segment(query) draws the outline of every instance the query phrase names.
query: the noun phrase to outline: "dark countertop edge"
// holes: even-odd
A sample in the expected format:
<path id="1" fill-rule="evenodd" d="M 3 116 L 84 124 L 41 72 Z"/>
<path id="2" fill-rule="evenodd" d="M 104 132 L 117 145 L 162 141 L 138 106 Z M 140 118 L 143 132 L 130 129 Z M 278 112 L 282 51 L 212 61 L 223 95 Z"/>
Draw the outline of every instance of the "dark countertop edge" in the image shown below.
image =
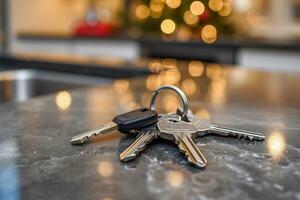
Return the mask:
<path id="1" fill-rule="evenodd" d="M 68 62 L 52 61 L 48 61 L 36 58 L 30 58 L 28 59 L 24 58 L 20 58 L 13 56 L 3 54 L 5 55 L 0 55 L 0 62 L 1 68 L 12 70 L 13 69 L 30 69 L 47 70 L 61 72 L 76 74 L 86 75 L 93 76 L 97 76 L 97 77 L 101 76 L 109 78 L 127 78 L 131 77 L 147 75 L 151 73 L 150 69 L 143 67 L 137 67 L 129 62 L 119 66 L 118 67 L 98 64 L 88 63 L 76 63 Z"/>
<path id="2" fill-rule="evenodd" d="M 154 44 L 157 45 L 173 45 L 180 46 L 185 45 L 183 46 L 191 45 L 201 47 L 219 47 L 232 48 L 236 49 L 243 48 L 268 49 L 300 51 L 300 40 L 281 40 L 259 39 L 252 38 L 242 39 L 237 39 L 223 38 L 219 39 L 216 43 L 211 44 L 207 44 L 200 41 L 193 40 L 189 41 L 184 41 L 172 40 L 168 41 L 155 37 L 151 36 L 147 37 L 136 37 L 138 38 L 127 36 L 121 36 L 117 35 L 106 37 L 88 37 L 66 36 L 38 35 L 32 34 L 34 35 L 26 34 L 19 34 L 17 39 L 24 40 L 43 40 L 48 41 L 46 40 L 54 41 L 52 40 L 63 41 L 101 41 L 108 40 L 126 42 L 136 42 L 142 45 Z"/>

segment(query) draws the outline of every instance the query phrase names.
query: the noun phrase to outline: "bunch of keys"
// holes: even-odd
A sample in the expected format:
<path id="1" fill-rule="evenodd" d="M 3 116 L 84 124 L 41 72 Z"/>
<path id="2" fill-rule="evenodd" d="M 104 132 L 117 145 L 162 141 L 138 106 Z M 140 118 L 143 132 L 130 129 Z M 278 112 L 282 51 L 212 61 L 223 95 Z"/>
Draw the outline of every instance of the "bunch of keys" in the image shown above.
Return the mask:
<path id="1" fill-rule="evenodd" d="M 207 164 L 207 160 L 193 141 L 193 138 L 210 134 L 221 136 L 226 136 L 260 141 L 265 139 L 265 136 L 259 133 L 223 127 L 209 123 L 209 121 L 196 117 L 189 111 L 187 99 L 184 93 L 179 88 L 170 85 L 166 85 L 159 88 L 155 91 L 150 101 L 150 109 L 143 108 L 119 115 L 112 120 L 114 121 L 95 129 L 71 138 L 71 144 L 81 144 L 87 141 L 97 135 L 105 134 L 117 129 L 123 133 L 138 133 L 138 134 L 134 142 L 120 154 L 120 161 L 129 161 L 137 157 L 146 147 L 152 140 L 159 138 L 174 141 L 178 146 L 181 152 L 185 154 L 189 162 L 199 168 L 204 168 Z M 178 109 L 176 113 L 162 114 L 157 114 L 154 105 L 156 96 L 161 92 L 168 89 L 174 91 L 180 96 L 183 106 L 183 110 Z"/>

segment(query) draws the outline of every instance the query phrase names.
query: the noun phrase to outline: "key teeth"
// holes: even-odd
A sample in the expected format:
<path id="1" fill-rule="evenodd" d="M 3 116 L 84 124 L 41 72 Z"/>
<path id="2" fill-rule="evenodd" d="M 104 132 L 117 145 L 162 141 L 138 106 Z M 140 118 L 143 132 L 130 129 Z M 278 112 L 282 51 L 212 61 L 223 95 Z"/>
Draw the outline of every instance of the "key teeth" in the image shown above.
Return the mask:
<path id="1" fill-rule="evenodd" d="M 263 135 L 259 137 L 259 136 L 244 135 L 241 135 L 237 138 L 242 139 L 247 139 L 251 141 L 262 141 L 265 139 L 265 135 L 264 137 Z"/>
<path id="2" fill-rule="evenodd" d="M 207 164 L 207 160 L 206 159 L 202 161 L 205 161 L 203 162 L 197 161 L 192 159 L 188 153 L 189 152 L 186 152 L 181 143 L 177 145 L 179 146 L 181 152 L 184 153 L 189 162 L 196 166 L 196 167 L 201 168 L 205 168 Z"/>
<path id="3" fill-rule="evenodd" d="M 138 146 L 134 152 L 131 153 L 133 154 L 127 154 L 129 155 L 122 156 L 122 154 L 119 156 L 120 160 L 126 162 L 131 160 L 137 157 L 141 152 L 142 151 L 145 149 L 146 145 L 146 143 L 141 144 L 139 147 Z M 126 148 L 125 152 L 127 150 Z"/>
<path id="4" fill-rule="evenodd" d="M 146 148 L 147 144 L 151 142 L 153 139 L 157 138 L 157 135 L 151 135 L 151 133 L 147 132 L 146 133 L 140 134 L 137 138 L 136 140 L 144 140 L 140 145 L 136 147 L 134 151 L 130 154 L 126 155 L 127 151 L 131 151 L 129 150 L 131 149 L 133 144 L 131 145 L 122 152 L 119 157 L 121 161 L 122 161 L 126 162 L 131 160 L 135 158 Z"/>

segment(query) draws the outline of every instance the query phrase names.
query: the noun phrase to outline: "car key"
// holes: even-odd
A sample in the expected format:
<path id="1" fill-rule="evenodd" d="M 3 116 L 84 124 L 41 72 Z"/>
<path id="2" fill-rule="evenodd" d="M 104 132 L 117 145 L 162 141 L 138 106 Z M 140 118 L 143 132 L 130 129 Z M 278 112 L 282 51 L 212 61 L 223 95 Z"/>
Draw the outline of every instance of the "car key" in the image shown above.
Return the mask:
<path id="1" fill-rule="evenodd" d="M 196 166 L 196 167 L 203 168 L 205 167 L 207 163 L 206 159 L 193 141 L 192 138 L 198 132 L 196 128 L 190 123 L 184 121 L 173 119 L 167 119 L 163 120 L 159 120 L 157 123 L 158 130 L 160 131 L 159 137 L 169 140 L 173 140 L 178 146 L 183 153 L 185 153 L 186 157 L 187 157 L 189 162 Z"/>
<path id="2" fill-rule="evenodd" d="M 198 131 L 197 136 L 204 136 L 209 134 L 214 135 L 229 137 L 233 137 L 241 139 L 244 138 L 250 140 L 252 140 L 261 141 L 265 139 L 265 136 L 259 133 L 254 132 L 250 131 L 242 130 L 221 126 L 214 124 L 210 124 L 209 120 L 203 119 L 196 117 L 190 110 L 187 115 L 189 121 L 195 126 Z M 182 112 L 178 108 L 177 113 L 179 114 Z"/>
<path id="3" fill-rule="evenodd" d="M 115 130 L 119 130 L 122 133 L 126 133 L 134 129 L 137 129 L 145 127 L 150 125 L 156 123 L 158 119 L 158 115 L 156 111 L 150 110 L 146 108 L 141 108 L 122 114 L 121 114 L 113 118 L 112 122 L 107 123 L 100 127 L 83 133 L 78 135 L 71 138 L 71 144 L 82 144 L 94 137 L 98 135 L 100 135 L 108 133 Z"/>
<path id="4" fill-rule="evenodd" d="M 121 153 L 119 157 L 121 161 L 129 161 L 137 157 L 146 147 L 152 140 L 157 138 L 158 137 L 160 132 L 157 128 L 156 123 L 149 126 L 143 128 L 139 130 L 139 133 L 134 142 L 127 148 Z M 159 114 L 159 119 L 157 120 L 171 119 L 175 119 L 180 120 L 180 116 L 174 113 L 170 113 L 172 114 Z"/>

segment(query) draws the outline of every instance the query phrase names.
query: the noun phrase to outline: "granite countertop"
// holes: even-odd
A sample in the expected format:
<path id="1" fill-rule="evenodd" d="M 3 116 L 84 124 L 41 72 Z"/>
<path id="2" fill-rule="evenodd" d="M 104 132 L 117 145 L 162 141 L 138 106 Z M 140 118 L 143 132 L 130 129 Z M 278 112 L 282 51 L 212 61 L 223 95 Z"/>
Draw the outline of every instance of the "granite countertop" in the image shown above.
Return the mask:
<path id="1" fill-rule="evenodd" d="M 188 69 L 187 63 L 171 60 L 163 60 L 165 66 L 171 69 L 160 74 L 137 78 L 116 80 L 111 84 L 105 84 L 99 87 L 68 91 L 63 96 L 55 94 L 32 99 L 22 103 L 8 103 L 0 105 L 0 199 L 100 199 L 104 200 L 127 199 L 271 199 L 300 199 L 300 94 L 298 88 L 300 81 L 300 74 L 287 74 L 253 71 L 241 68 L 225 67 L 213 64 L 203 67 L 201 63 L 192 63 Z M 125 163 L 119 161 L 118 155 L 134 140 L 134 136 L 126 136 L 116 132 L 99 137 L 88 144 L 80 146 L 70 145 L 70 137 L 95 127 L 110 120 L 114 115 L 141 106 L 147 106 L 152 92 L 159 84 L 174 84 L 180 86 L 188 95 L 190 107 L 197 115 L 226 126 L 260 132 L 266 135 L 265 142 L 257 142 L 212 136 L 196 138 L 195 142 L 209 161 L 206 169 L 198 169 L 188 164 L 184 156 L 173 143 L 162 140 L 153 141 L 135 161 Z M 160 113 L 174 111 L 180 104 L 178 99 L 172 93 L 164 92 L 158 99 L 157 105 Z M 156 69 L 160 67 L 161 61 L 157 60 L 150 63 L 151 68 Z"/>

